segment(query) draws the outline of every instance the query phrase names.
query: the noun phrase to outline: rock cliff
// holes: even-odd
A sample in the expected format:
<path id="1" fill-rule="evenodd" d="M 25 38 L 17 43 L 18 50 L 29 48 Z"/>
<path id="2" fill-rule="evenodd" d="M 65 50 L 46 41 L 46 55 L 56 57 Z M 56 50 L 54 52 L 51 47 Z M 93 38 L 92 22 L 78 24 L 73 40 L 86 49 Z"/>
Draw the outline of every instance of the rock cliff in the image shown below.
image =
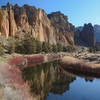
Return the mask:
<path id="1" fill-rule="evenodd" d="M 67 16 L 66 16 L 60 12 L 58 11 L 59 12 L 55 12 L 48 15 L 48 17 L 51 21 L 51 23 L 55 29 L 55 32 L 57 37 L 56 37 L 58 42 L 62 43 L 73 44 L 74 46 L 74 38 L 73 40 L 74 34 L 73 35 L 74 30 L 74 26 L 70 23 L 69 24 L 68 20 Z"/>
<path id="2" fill-rule="evenodd" d="M 100 25 L 94 25 L 95 36 L 96 42 L 100 42 Z"/>
<path id="3" fill-rule="evenodd" d="M 7 6 L 2 6 L 2 8 L 0 8 L 0 31 L 1 35 L 5 36 L 7 39 L 10 36 L 14 36 L 19 37 L 19 38 L 23 36 L 23 34 L 30 34 L 30 36 L 34 37 L 34 38 L 39 40 L 43 42 L 43 41 L 48 42 L 52 44 L 56 44 L 60 42 L 61 43 L 65 45 L 74 45 L 74 35 L 73 37 L 74 31 L 74 26 L 68 22 L 68 18 L 61 13 L 59 12 L 52 13 L 48 15 L 47 15 L 43 9 L 38 9 L 32 6 L 26 5 L 22 6 L 24 7 L 19 7 L 16 3 L 15 7 L 8 3 Z"/>
<path id="4" fill-rule="evenodd" d="M 74 35 L 76 44 L 87 46 L 95 46 L 95 36 L 94 29 L 91 23 L 87 24 L 84 24 L 84 27 L 81 29 L 83 30 L 81 30 L 77 28 L 75 33 L 75 37 Z"/>

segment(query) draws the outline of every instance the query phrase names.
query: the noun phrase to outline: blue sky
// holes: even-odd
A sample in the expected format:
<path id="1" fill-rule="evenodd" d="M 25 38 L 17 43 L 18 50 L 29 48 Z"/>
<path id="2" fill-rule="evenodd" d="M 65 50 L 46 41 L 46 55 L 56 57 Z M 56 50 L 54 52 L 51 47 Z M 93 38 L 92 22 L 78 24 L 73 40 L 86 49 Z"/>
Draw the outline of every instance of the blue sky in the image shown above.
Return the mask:
<path id="1" fill-rule="evenodd" d="M 70 22 L 76 26 L 80 26 L 84 24 L 84 23 L 88 23 L 91 22 L 93 24 L 100 24 L 100 0 L 0 0 L 0 6 L 4 5 L 9 1 L 12 5 L 13 3 L 13 5 L 17 3 L 18 4 L 21 6 L 25 4 L 27 4 L 35 6 L 38 8 L 42 8 L 48 13 L 54 12 L 56 11 L 60 11 L 66 15 L 67 15 L 69 19 L 69 23 Z"/>

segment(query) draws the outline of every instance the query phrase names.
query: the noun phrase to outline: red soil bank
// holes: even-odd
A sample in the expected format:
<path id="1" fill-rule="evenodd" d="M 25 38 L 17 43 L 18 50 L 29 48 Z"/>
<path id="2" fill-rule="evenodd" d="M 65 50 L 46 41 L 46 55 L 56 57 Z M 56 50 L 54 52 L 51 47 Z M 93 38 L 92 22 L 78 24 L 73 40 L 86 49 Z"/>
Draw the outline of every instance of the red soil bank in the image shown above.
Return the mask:
<path id="1" fill-rule="evenodd" d="M 24 57 L 26 58 L 26 62 L 29 67 L 32 66 L 43 63 L 44 61 L 44 56 L 30 56 L 32 57 L 26 56 L 28 57 Z"/>
<path id="2" fill-rule="evenodd" d="M 20 69 L 24 69 L 23 68 L 32 66 L 43 63 L 44 61 L 44 56 L 38 55 L 39 56 L 35 55 L 37 56 L 24 56 L 26 57 L 22 56 L 14 57 L 8 60 L 8 65 L 9 63 L 12 67 L 16 67 Z"/>

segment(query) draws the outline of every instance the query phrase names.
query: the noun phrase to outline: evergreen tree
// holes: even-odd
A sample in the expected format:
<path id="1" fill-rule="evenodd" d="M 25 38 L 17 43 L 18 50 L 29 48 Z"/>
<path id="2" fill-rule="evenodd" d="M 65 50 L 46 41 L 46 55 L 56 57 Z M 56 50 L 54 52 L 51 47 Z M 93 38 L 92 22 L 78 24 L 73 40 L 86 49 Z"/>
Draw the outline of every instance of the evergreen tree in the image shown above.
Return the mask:
<path id="1" fill-rule="evenodd" d="M 63 46 L 62 45 L 58 43 L 57 46 L 57 50 L 58 52 L 62 52 L 63 50 Z"/>
<path id="2" fill-rule="evenodd" d="M 12 54 L 13 53 L 15 52 L 15 42 L 14 38 L 10 37 L 8 40 L 8 53 Z"/>
<path id="3" fill-rule="evenodd" d="M 52 47 L 52 51 L 55 53 L 59 52 L 57 50 L 57 45 L 54 45 L 53 43 Z"/>
<path id="4" fill-rule="evenodd" d="M 25 35 L 24 37 L 25 38 L 17 42 L 16 43 L 16 51 L 17 53 L 28 54 L 32 54 L 36 53 L 36 44 L 35 39 L 31 38 L 29 35 Z"/>
<path id="5" fill-rule="evenodd" d="M 0 44 L 0 55 L 1 57 L 4 53 L 4 49 L 1 43 Z"/>
<path id="6" fill-rule="evenodd" d="M 42 51 L 42 43 L 40 41 L 36 40 L 35 39 L 36 47 L 36 53 L 41 53 Z"/>
<path id="7" fill-rule="evenodd" d="M 16 44 L 15 52 L 18 53 L 24 54 L 25 53 L 24 50 L 24 44 L 22 40 L 18 40 L 14 43 Z"/>
<path id="8" fill-rule="evenodd" d="M 45 42 L 43 42 L 42 47 L 42 51 L 46 53 L 48 53 L 49 49 L 48 51 L 48 44 Z"/>
<path id="9" fill-rule="evenodd" d="M 26 38 L 25 40 L 24 38 L 23 45 L 25 54 L 32 54 L 36 52 L 36 46 L 35 41 L 31 38 Z"/>
<path id="10" fill-rule="evenodd" d="M 49 53 L 52 52 L 52 45 L 48 43 L 47 45 L 48 47 L 48 51 Z"/>
<path id="11" fill-rule="evenodd" d="M 65 46 L 63 46 L 63 52 L 67 52 L 67 47 Z"/>

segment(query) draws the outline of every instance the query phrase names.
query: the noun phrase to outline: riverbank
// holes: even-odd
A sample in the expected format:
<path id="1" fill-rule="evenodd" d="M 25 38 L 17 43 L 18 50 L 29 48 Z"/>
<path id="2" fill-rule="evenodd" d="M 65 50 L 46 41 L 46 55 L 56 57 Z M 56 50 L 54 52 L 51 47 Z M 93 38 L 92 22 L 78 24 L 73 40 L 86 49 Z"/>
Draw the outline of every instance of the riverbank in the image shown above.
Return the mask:
<path id="1" fill-rule="evenodd" d="M 95 62 L 90 62 L 85 60 L 76 58 L 74 57 L 68 56 L 64 56 L 61 61 L 61 65 L 65 70 L 74 71 L 72 72 L 77 72 L 90 75 L 96 76 L 100 77 L 100 64 L 94 63 Z"/>

